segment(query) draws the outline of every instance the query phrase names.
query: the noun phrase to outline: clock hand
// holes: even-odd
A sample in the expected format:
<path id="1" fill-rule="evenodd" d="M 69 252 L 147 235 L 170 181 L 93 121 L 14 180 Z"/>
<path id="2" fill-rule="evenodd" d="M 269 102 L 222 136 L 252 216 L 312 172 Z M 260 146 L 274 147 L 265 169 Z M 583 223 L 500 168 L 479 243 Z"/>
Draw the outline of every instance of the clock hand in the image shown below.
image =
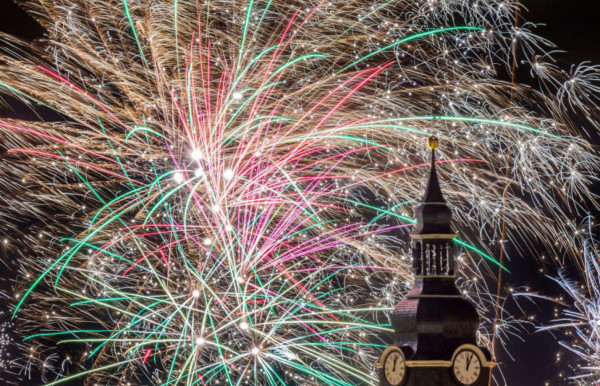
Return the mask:
<path id="1" fill-rule="evenodd" d="M 392 372 L 395 372 L 396 366 L 397 361 L 394 361 L 394 363 L 393 367 Z"/>
<path id="2" fill-rule="evenodd" d="M 471 356 L 467 359 L 466 366 L 466 371 L 468 371 L 470 366 L 470 364 L 473 358 L 473 357 L 472 353 Z"/>

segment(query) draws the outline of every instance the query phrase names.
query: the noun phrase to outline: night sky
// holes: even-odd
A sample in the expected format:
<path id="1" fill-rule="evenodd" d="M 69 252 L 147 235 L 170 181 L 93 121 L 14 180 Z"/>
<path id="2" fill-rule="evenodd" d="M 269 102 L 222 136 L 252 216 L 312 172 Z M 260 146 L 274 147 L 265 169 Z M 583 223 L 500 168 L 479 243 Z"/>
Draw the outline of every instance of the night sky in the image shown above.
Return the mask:
<path id="1" fill-rule="evenodd" d="M 561 0 L 526 0 L 522 2 L 528 9 L 524 19 L 541 25 L 536 29 L 537 34 L 542 36 L 556 44 L 558 50 L 565 51 L 557 56 L 560 66 L 567 71 L 575 64 L 586 61 L 596 64 L 600 64 L 600 32 L 598 16 L 600 12 L 600 2 L 584 0 L 565 1 Z M 555 361 L 555 355 L 558 349 L 555 341 L 546 334 L 540 333 L 523 337 L 525 342 L 512 341 L 511 350 L 516 360 L 513 364 L 505 367 L 508 385 L 543 385 L 547 380 L 552 385 L 565 383 L 560 381 L 559 372 L 567 371 L 569 357 L 565 356 L 558 365 Z M 513 266 L 517 266 L 507 280 L 508 284 L 518 287 L 527 284 L 549 295 L 559 295 L 558 287 L 547 278 L 538 273 L 538 267 L 534 260 L 525 258 L 512 262 Z M 546 320 L 551 317 L 551 308 L 542 307 L 539 311 L 532 307 L 528 310 L 536 314 L 540 320 Z M 582 129 L 591 134 L 593 143 L 600 144 L 597 130 L 592 134 L 594 129 L 581 122 Z M 529 79 L 528 74 L 519 73 L 519 82 L 528 83 Z M 600 193 L 600 188 L 597 183 L 593 190 Z M 598 219 L 598 211 L 593 214 Z"/>
<path id="2" fill-rule="evenodd" d="M 566 0 L 524 0 L 523 3 L 529 10 L 524 16 L 526 20 L 536 23 L 544 23 L 535 32 L 555 43 L 558 50 L 567 51 L 558 55 L 560 67 L 568 70 L 573 65 L 586 60 L 600 65 L 600 30 L 599 25 L 600 1 Z M 510 363 L 504 367 L 508 385 L 543 385 L 547 381 L 554 385 L 564 384 L 560 381 L 559 373 L 567 368 L 568 357 L 557 364 L 555 358 L 558 347 L 555 339 L 546 334 L 523 334 L 523 343 L 515 339 L 509 347 L 515 361 L 513 362 L 503 353 L 498 360 Z M 539 268 L 535 259 L 524 256 L 510 262 L 512 274 L 506 278 L 506 284 L 516 287 L 528 285 L 548 295 L 558 294 L 558 287 L 537 271 Z M 42 34 L 43 30 L 23 12 L 18 9 L 10 0 L 0 0 L 0 30 L 28 39 L 34 39 Z M 36 119 L 36 115 L 15 103 L 11 103 L 12 109 L 0 109 L 0 116 Z M 539 320 L 548 320 L 551 316 L 551 306 L 541 303 L 538 308 L 530 306 L 527 312 L 535 313 Z M 525 72 L 519 72 L 517 81 L 529 83 L 529 75 Z M 592 136 L 592 140 L 598 144 L 597 133 Z M 47 119 L 53 119 L 43 112 L 42 116 Z M 600 192 L 599 188 L 595 186 L 595 191 Z"/>

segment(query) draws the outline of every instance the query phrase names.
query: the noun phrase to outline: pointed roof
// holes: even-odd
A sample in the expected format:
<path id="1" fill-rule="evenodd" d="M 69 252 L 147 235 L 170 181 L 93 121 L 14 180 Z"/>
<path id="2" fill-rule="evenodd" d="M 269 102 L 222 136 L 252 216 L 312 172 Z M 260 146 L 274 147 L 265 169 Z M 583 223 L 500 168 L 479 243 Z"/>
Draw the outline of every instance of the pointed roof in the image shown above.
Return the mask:
<path id="1" fill-rule="evenodd" d="M 433 136 L 428 139 L 428 145 L 431 150 L 431 162 L 429 178 L 421 204 L 416 210 L 417 225 L 413 234 L 419 235 L 434 234 L 452 234 L 451 226 L 452 214 L 451 210 L 446 203 L 440 186 L 436 168 L 435 150 L 437 149 L 439 142 L 437 137 Z"/>
<path id="2" fill-rule="evenodd" d="M 438 146 L 438 142 L 437 137 L 433 136 L 428 139 L 428 144 L 431 150 L 432 150 L 431 155 L 430 173 L 424 196 L 423 195 L 422 203 L 446 202 L 444 198 L 440 187 L 435 164 L 436 159 L 435 154 L 435 150 Z"/>

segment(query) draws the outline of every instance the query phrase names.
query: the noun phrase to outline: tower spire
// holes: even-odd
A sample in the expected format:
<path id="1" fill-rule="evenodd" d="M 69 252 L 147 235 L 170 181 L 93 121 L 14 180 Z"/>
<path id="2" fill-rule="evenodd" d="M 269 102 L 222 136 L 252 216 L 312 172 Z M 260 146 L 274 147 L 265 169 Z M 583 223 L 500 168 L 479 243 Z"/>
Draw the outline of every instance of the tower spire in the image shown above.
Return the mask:
<path id="1" fill-rule="evenodd" d="M 392 320 L 394 331 L 394 343 L 383 352 L 377 365 L 380 370 L 380 386 L 466 386 L 485 386 L 494 363 L 489 352 L 485 347 L 477 346 L 478 315 L 475 306 L 465 299 L 455 284 L 455 255 L 453 240 L 456 236 L 451 229 L 452 212 L 444 199 L 437 175 L 435 153 L 438 143 L 437 137 L 430 137 L 428 143 L 431 153 L 431 166 L 427 186 L 421 203 L 416 210 L 417 225 L 411 235 L 412 261 L 415 280 L 412 289 L 395 305 Z"/>
<path id="2" fill-rule="evenodd" d="M 438 138 L 432 135 L 428 140 L 428 146 L 431 150 L 431 164 L 429 177 L 424 195 L 421 204 L 416 210 L 417 226 L 414 233 L 419 235 L 434 234 L 452 234 L 451 226 L 452 216 L 451 210 L 447 205 L 440 186 L 436 168 L 436 150 L 439 144 Z"/>
<path id="3" fill-rule="evenodd" d="M 439 184 L 436 167 L 436 150 L 439 144 L 438 138 L 434 136 L 430 136 L 428 140 L 428 146 L 431 150 L 431 154 L 430 173 L 425 192 L 423 198 L 422 203 L 429 203 L 440 202 L 445 203 L 445 200 Z"/>

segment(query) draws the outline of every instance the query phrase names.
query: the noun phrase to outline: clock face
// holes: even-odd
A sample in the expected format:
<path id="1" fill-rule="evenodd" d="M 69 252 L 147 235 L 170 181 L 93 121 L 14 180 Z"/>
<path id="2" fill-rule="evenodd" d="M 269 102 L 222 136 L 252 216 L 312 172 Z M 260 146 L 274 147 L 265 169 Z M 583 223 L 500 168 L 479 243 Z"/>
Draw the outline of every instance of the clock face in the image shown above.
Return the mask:
<path id="1" fill-rule="evenodd" d="M 463 385 L 472 385 L 480 378 L 482 364 L 477 354 L 473 350 L 465 349 L 459 352 L 455 357 L 453 364 L 453 373 L 456 379 Z"/>
<path id="2" fill-rule="evenodd" d="M 403 354 L 399 351 L 393 351 L 386 356 L 383 368 L 386 380 L 389 384 L 393 386 L 397 386 L 401 384 L 404 379 L 406 371 L 406 365 L 405 360 Z"/>

